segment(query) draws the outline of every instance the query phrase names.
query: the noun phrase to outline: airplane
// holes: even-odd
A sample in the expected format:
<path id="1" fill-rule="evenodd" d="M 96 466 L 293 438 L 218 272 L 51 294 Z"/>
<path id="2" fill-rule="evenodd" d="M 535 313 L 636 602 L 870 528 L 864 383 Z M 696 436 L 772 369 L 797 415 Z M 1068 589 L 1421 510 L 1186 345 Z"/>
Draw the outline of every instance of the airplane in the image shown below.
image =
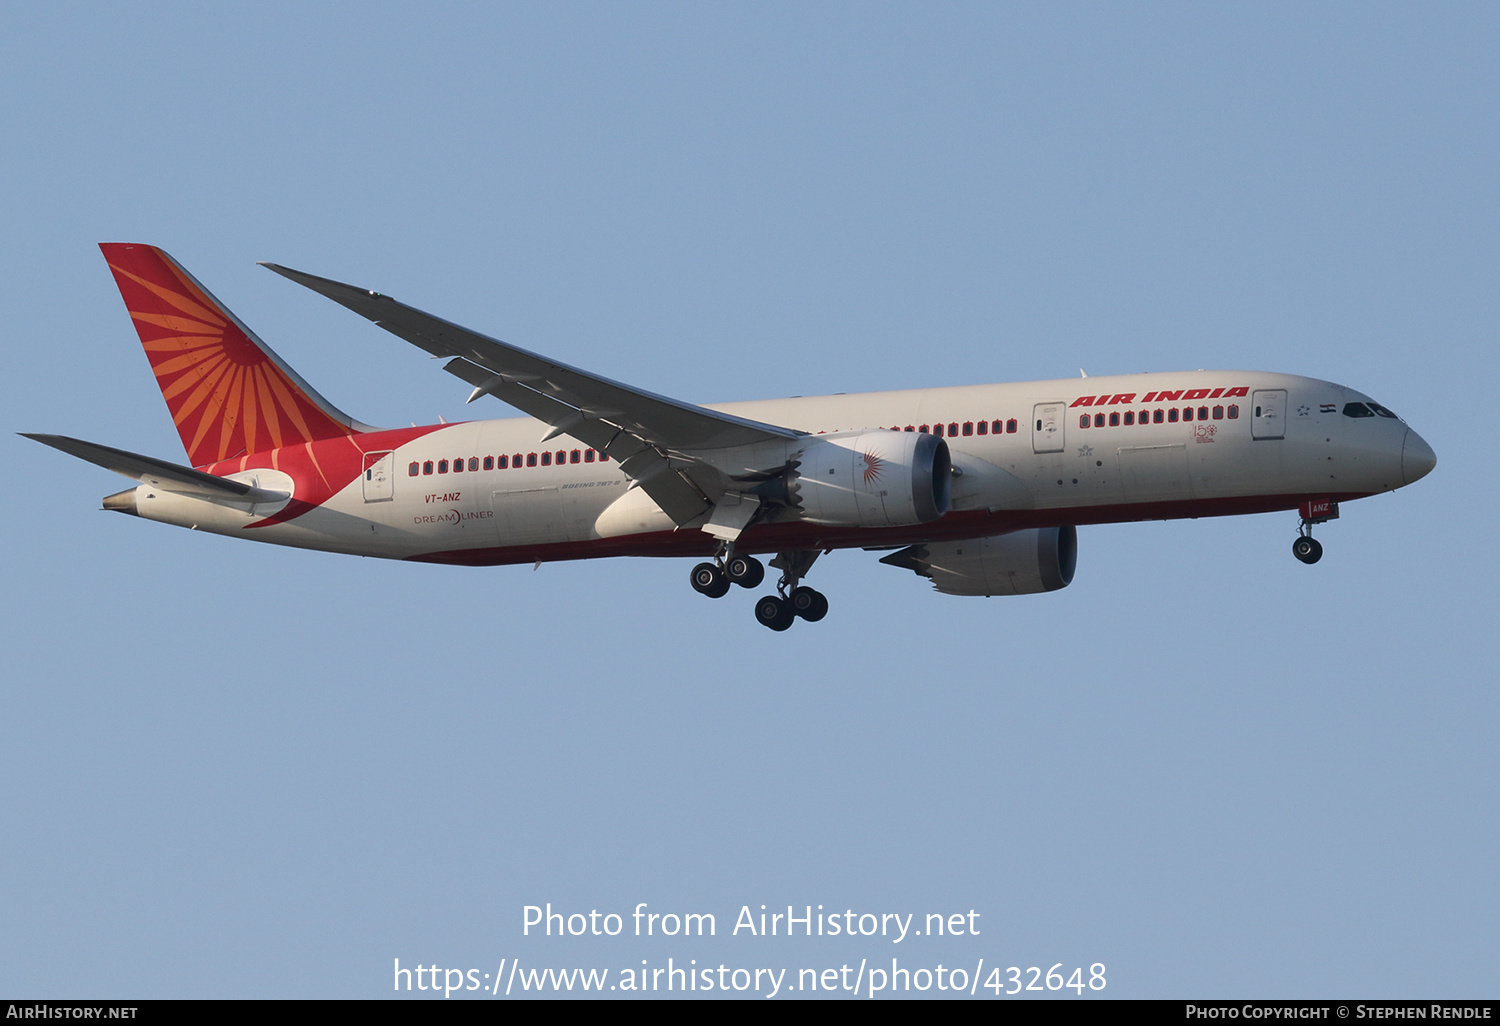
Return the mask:
<path id="1" fill-rule="evenodd" d="M 1079 525 L 1299 510 L 1294 556 L 1310 565 L 1323 555 L 1312 526 L 1337 518 L 1341 503 L 1410 485 L 1436 467 L 1434 450 L 1396 414 L 1364 394 L 1331 382 L 1278 373 L 1200 370 L 695 405 L 613 381 L 464 328 L 372 291 L 269 263 L 262 265 L 328 298 L 429 353 L 472 388 L 468 402 L 490 395 L 526 416 L 382 430 L 354 420 L 328 402 L 167 253 L 149 245 L 105 243 L 103 251 L 187 453 L 189 466 L 55 434 L 26 436 L 140 482 L 103 500 L 104 509 L 193 529 L 283 545 L 385 558 L 479 566 L 623 556 L 699 557 L 689 583 L 708 598 L 762 584 L 767 553 L 780 579 L 755 605 L 756 620 L 776 632 L 827 615 L 827 597 L 802 583 L 820 554 L 853 547 L 886 553 L 879 562 L 915 572 L 944 594 L 974 596 L 1034 594 L 1062 589 L 1075 577 Z"/>

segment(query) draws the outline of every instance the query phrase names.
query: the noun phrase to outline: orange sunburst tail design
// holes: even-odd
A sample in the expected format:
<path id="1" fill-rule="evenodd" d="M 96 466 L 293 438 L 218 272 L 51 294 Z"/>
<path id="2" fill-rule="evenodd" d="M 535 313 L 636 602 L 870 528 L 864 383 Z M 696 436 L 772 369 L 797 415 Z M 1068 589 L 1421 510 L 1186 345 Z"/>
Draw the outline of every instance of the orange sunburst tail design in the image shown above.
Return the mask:
<path id="1" fill-rule="evenodd" d="M 173 259 L 157 247 L 136 244 L 100 243 L 192 465 L 200 467 L 238 457 L 369 430 L 328 403 Z"/>

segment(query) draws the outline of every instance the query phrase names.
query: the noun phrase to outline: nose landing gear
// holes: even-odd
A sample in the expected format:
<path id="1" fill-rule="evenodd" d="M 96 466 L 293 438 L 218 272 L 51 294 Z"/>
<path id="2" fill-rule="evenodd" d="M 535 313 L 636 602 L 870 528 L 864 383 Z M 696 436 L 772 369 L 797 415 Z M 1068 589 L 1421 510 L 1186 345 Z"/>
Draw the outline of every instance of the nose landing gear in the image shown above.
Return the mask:
<path id="1" fill-rule="evenodd" d="M 1295 557 L 1302 562 L 1309 565 L 1317 562 L 1321 559 L 1323 552 L 1322 545 L 1308 534 L 1297 537 L 1292 546 L 1292 550 Z"/>
<path id="2" fill-rule="evenodd" d="M 1303 502 L 1299 508 L 1300 521 L 1298 538 L 1293 542 L 1292 549 L 1293 555 L 1300 561 L 1309 565 L 1317 563 L 1323 556 L 1323 546 L 1312 537 L 1312 527 L 1339 517 L 1338 503 L 1326 499 Z"/>

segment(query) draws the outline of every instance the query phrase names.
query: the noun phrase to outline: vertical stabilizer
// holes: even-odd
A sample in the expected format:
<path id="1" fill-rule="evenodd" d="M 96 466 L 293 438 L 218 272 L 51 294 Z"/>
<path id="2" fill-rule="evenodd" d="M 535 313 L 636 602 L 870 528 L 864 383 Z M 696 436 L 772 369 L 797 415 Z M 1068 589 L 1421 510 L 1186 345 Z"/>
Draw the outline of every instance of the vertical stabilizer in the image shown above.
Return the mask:
<path id="1" fill-rule="evenodd" d="M 165 252 L 153 246 L 105 242 L 99 245 L 113 274 L 192 465 L 201 466 L 280 447 L 359 433 L 371 429 L 352 420 L 325 400 Z"/>

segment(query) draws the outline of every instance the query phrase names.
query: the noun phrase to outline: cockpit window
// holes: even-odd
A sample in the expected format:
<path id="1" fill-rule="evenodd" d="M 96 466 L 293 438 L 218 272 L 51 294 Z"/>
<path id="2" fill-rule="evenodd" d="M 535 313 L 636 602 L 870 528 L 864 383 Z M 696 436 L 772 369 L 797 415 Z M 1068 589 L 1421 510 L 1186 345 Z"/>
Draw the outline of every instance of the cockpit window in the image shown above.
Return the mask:
<path id="1" fill-rule="evenodd" d="M 1367 404 L 1374 413 L 1379 416 L 1392 419 L 1400 419 L 1396 414 L 1388 409 L 1373 402 Z"/>
<path id="2" fill-rule="evenodd" d="M 1350 402 L 1345 404 L 1342 411 L 1344 416 L 1354 418 L 1367 418 L 1375 415 L 1369 406 L 1361 402 Z"/>

